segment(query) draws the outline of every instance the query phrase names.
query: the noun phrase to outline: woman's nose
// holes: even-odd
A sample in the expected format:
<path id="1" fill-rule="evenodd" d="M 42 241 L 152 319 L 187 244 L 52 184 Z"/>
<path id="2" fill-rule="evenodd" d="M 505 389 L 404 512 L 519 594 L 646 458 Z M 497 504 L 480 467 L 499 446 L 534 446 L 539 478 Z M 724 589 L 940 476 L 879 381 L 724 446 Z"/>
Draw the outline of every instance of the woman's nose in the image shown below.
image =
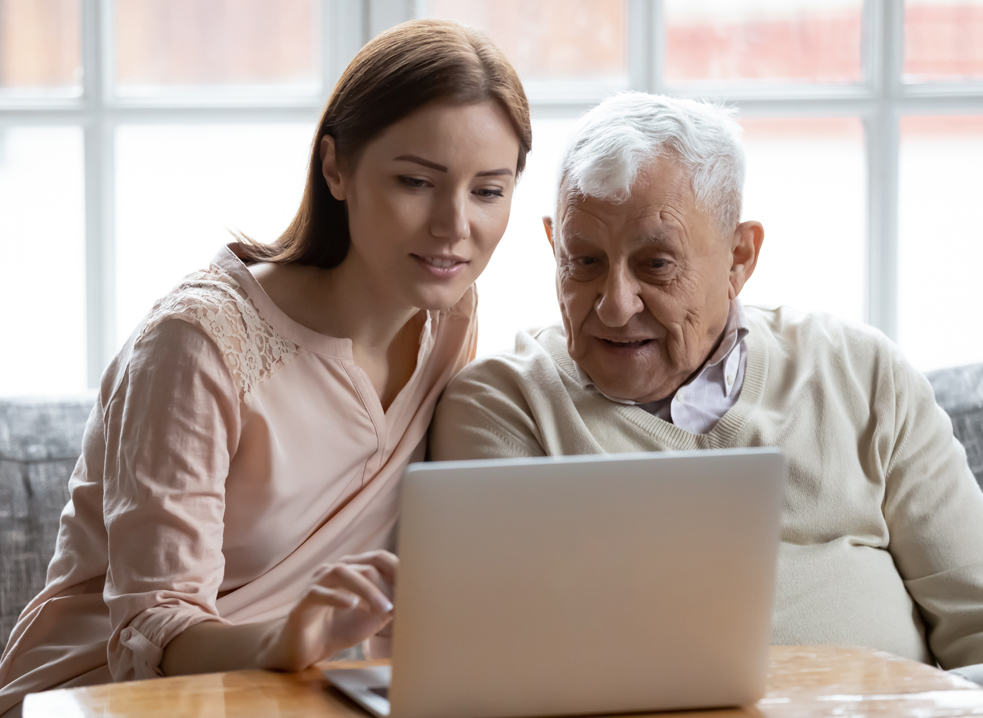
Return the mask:
<path id="1" fill-rule="evenodd" d="M 468 215 L 468 206 L 466 198 L 455 192 L 437 198 L 433 210 L 431 220 L 431 234 L 436 237 L 455 241 L 466 239 L 470 236 L 470 219 Z"/>
<path id="2" fill-rule="evenodd" d="M 640 284 L 627 267 L 612 266 L 605 279 L 602 292 L 595 302 L 594 308 L 599 318 L 607 327 L 622 327 L 636 314 L 642 311 L 644 305 L 640 295 Z"/>

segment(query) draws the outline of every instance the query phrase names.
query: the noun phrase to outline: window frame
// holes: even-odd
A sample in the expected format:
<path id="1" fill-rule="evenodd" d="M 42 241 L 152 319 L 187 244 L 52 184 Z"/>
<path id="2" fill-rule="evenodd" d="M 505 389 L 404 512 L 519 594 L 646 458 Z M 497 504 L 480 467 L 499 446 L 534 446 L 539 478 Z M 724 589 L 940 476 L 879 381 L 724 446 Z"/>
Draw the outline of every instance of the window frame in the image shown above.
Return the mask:
<path id="1" fill-rule="evenodd" d="M 118 126 L 130 124 L 218 124 L 316 122 L 340 73 L 365 42 L 384 28 L 396 23 L 384 8 L 371 11 L 366 0 L 317 0 L 321 27 L 320 82 L 316 92 L 287 94 L 252 88 L 222 96 L 207 93 L 142 97 L 114 95 L 114 34 L 115 0 L 81 0 L 81 40 L 82 88 L 76 93 L 57 90 L 44 94 L 34 92 L 19 97 L 13 93 L 0 94 L 0 128 L 18 126 L 81 126 L 84 139 L 86 335 L 86 375 L 89 388 L 97 388 L 102 372 L 116 352 L 115 221 L 116 171 L 115 134 Z"/>
<path id="2" fill-rule="evenodd" d="M 900 0 L 864 0 L 862 12 L 862 41 L 863 81 L 856 84 L 774 84 L 770 86 L 704 83 L 669 87 L 664 81 L 665 43 L 662 0 L 629 0 L 629 64 L 633 89 L 679 97 L 699 97 L 719 100 L 738 108 L 743 117 L 837 117 L 860 118 L 864 131 L 866 178 L 866 252 L 865 321 L 893 339 L 897 338 L 900 126 L 902 116 L 917 115 L 983 114 L 983 83 L 905 83 L 903 79 L 904 59 L 904 2 Z"/>
<path id="3" fill-rule="evenodd" d="M 87 378 L 89 387 L 97 387 L 101 373 L 116 351 L 115 302 L 115 131 L 122 124 L 185 124 L 315 122 L 343 68 L 364 43 L 381 31 L 410 18 L 427 16 L 427 0 L 318 0 L 321 20 L 320 88 L 309 94 L 243 92 L 238 94 L 143 97 L 113 95 L 113 36 L 114 0 L 81 0 L 81 42 L 83 77 L 81 93 L 0 94 L 0 126 L 80 126 L 84 133 Z M 898 292 L 898 176 L 901 117 L 909 115 L 983 114 L 983 84 L 910 84 L 903 82 L 904 4 L 897 0 L 864 0 L 862 21 L 864 82 L 847 85 L 752 85 L 698 84 L 670 87 L 664 82 L 665 42 L 662 0 L 626 0 L 628 88 L 680 97 L 709 97 L 737 107 L 745 117 L 858 117 L 863 123 L 867 171 L 865 320 L 892 338 L 896 337 Z M 575 117 L 624 85 L 534 82 L 527 85 L 533 118 Z"/>

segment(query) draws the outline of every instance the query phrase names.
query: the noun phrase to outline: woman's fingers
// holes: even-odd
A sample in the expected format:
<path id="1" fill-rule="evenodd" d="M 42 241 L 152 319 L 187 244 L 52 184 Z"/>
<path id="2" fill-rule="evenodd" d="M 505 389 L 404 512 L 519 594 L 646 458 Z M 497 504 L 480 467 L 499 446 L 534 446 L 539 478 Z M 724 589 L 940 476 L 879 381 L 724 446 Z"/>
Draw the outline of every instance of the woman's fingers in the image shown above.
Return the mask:
<path id="1" fill-rule="evenodd" d="M 362 575 L 378 587 L 387 597 L 391 602 L 394 592 L 394 583 L 386 578 L 375 566 L 364 564 L 346 564 L 353 570 Z"/>
<path id="2" fill-rule="evenodd" d="M 318 568 L 312 577 L 316 581 L 328 573 L 339 564 L 372 566 L 382 575 L 387 582 L 394 583 L 399 561 L 395 555 L 387 551 L 380 550 L 341 557 L 337 562 L 325 564 Z"/>
<path id="3" fill-rule="evenodd" d="M 363 576 L 377 587 L 390 599 L 393 587 L 374 566 L 363 564 L 336 564 L 336 569 L 343 567 L 347 570 L 353 571 Z M 325 585 L 333 585 L 332 572 L 330 571 L 325 573 L 319 581 Z"/>
<path id="4" fill-rule="evenodd" d="M 390 598 L 396 562 L 395 557 L 385 552 L 373 552 L 357 557 L 348 557 L 336 563 L 323 566 L 314 577 L 314 582 L 286 619 L 270 650 L 269 665 L 293 670 L 310 664 L 376 633 L 392 620 L 393 606 Z"/>
<path id="5" fill-rule="evenodd" d="M 317 586 L 329 588 L 342 588 L 354 594 L 361 600 L 366 602 L 367 607 L 376 612 L 384 614 L 392 611 L 393 607 L 392 603 L 380 585 L 382 582 L 377 570 L 370 566 L 356 566 L 341 563 L 333 565 L 330 569 L 317 579 Z M 364 574 L 373 575 L 374 581 Z"/>
<path id="6" fill-rule="evenodd" d="M 390 584 L 394 584 L 399 562 L 399 558 L 389 551 L 379 550 L 343 557 L 339 561 L 348 564 L 361 564 L 373 566 L 383 577 Z"/>
<path id="7" fill-rule="evenodd" d="M 314 604 L 349 609 L 353 608 L 359 604 L 359 597 L 355 594 L 349 591 L 341 589 L 334 589 L 319 585 L 314 585 L 309 590 L 305 598 L 308 604 Z"/>

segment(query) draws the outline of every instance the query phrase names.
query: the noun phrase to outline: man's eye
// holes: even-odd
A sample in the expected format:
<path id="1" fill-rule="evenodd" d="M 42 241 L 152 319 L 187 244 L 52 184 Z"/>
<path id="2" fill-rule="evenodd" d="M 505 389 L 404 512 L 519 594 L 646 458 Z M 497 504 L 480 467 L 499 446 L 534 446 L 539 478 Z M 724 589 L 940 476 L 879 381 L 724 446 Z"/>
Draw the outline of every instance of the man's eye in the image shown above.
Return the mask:
<path id="1" fill-rule="evenodd" d="M 399 176 L 399 182 L 403 185 L 412 188 L 424 188 L 430 184 L 425 180 L 420 178 L 405 176 Z"/>
<path id="2" fill-rule="evenodd" d="M 574 263 L 579 266 L 589 266 L 595 264 L 597 260 L 594 257 L 584 256 L 582 257 L 578 257 L 574 259 Z"/>
<path id="3" fill-rule="evenodd" d="M 649 260 L 648 265 L 650 269 L 657 270 L 662 270 L 668 268 L 671 264 L 670 260 L 664 259 L 652 259 L 654 260 Z"/>

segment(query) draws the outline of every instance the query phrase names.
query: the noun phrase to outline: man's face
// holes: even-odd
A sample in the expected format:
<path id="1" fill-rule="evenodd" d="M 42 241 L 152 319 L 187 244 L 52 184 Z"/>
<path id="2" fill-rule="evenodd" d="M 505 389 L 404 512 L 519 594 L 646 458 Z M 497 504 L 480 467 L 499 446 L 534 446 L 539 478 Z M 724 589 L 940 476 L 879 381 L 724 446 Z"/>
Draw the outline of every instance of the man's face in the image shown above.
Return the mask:
<path id="1" fill-rule="evenodd" d="M 570 355 L 600 391 L 609 397 L 644 402 L 659 400 L 671 395 L 705 362 L 717 344 L 726 325 L 730 299 L 736 296 L 753 266 L 763 233 L 758 223 L 744 223 L 734 233 L 722 232 L 718 220 L 697 206 L 688 169 L 672 156 L 658 158 L 639 173 L 628 201 L 620 204 L 594 198 L 573 198 L 561 204 L 554 246 L 558 297 Z M 734 274 L 744 229 L 749 224 L 756 225 L 756 240 L 750 267 Z"/>

